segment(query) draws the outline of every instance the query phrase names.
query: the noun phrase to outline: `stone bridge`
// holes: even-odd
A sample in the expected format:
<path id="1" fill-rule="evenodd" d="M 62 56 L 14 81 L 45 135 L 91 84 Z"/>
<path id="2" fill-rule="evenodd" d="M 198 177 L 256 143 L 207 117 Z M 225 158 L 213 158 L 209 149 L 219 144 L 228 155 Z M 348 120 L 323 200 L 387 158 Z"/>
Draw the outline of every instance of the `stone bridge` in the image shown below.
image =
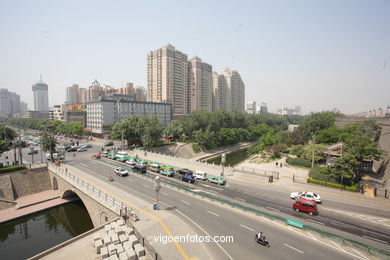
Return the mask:
<path id="1" fill-rule="evenodd" d="M 69 172 L 65 168 L 54 165 L 49 165 L 48 167 L 50 179 L 53 189 L 58 191 L 58 195 L 62 198 L 68 198 L 77 197 L 81 199 L 87 210 L 94 226 L 97 227 L 114 220 L 121 216 L 125 216 L 128 211 L 128 208 L 112 196 L 100 190 L 90 183 Z"/>

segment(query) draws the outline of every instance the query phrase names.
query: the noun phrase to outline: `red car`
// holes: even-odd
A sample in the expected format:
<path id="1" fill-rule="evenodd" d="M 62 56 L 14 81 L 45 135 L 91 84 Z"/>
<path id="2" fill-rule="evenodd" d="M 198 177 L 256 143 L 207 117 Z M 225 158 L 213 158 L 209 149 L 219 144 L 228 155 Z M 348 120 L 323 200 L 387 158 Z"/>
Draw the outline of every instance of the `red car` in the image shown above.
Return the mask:
<path id="1" fill-rule="evenodd" d="M 316 202 L 312 200 L 308 200 L 301 198 L 300 198 L 296 200 L 293 205 L 293 209 L 298 212 L 300 211 L 308 213 L 311 215 L 317 215 L 318 213 L 317 204 Z"/>
<path id="2" fill-rule="evenodd" d="M 96 155 L 92 155 L 91 158 L 94 159 L 99 159 L 102 157 L 98 154 L 94 154 Z"/>

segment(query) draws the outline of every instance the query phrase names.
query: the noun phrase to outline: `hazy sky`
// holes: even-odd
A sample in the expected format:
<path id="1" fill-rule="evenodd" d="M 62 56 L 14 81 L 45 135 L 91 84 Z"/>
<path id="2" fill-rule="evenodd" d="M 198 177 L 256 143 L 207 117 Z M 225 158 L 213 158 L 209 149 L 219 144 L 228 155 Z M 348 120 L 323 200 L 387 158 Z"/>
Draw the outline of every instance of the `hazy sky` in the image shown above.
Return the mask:
<path id="1" fill-rule="evenodd" d="M 148 52 L 170 43 L 191 57 L 196 55 L 211 65 L 216 72 L 226 67 L 238 70 L 246 84 L 246 101 L 266 102 L 270 110 L 274 111 L 279 107 L 300 105 L 303 112 L 316 111 L 338 107 L 342 112 L 349 113 L 363 111 L 390 104 L 390 1 L 365 0 L 307 1 L 292 0 L 286 1 L 187 1 L 107 1 L 70 1 L 36 0 L 32 1 L 0 0 L 0 87 L 16 92 L 32 108 L 32 85 L 38 81 L 41 73 L 45 82 L 49 85 L 49 105 L 59 104 L 65 102 L 65 88 L 75 83 L 87 88 L 94 79 L 119 88 L 124 81 L 146 86 L 146 57 Z"/>

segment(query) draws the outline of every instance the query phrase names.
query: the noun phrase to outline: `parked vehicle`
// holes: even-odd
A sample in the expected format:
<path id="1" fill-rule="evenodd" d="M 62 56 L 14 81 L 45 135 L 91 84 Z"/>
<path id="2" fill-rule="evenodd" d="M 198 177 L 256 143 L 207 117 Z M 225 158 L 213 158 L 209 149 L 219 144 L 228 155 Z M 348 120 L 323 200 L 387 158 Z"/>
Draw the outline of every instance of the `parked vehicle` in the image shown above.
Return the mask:
<path id="1" fill-rule="evenodd" d="M 117 175 L 122 176 L 120 177 L 126 176 L 128 175 L 128 171 L 126 169 L 119 167 L 120 168 L 115 168 L 115 170 L 114 170 Z"/>
<path id="2" fill-rule="evenodd" d="M 135 165 L 133 168 L 133 170 L 138 172 L 141 173 L 146 173 L 147 169 L 146 165 Z"/>
<path id="3" fill-rule="evenodd" d="M 129 156 L 126 162 L 127 164 L 132 165 L 136 165 L 137 161 L 136 162 L 136 157 L 131 156 L 130 158 Z"/>
<path id="4" fill-rule="evenodd" d="M 97 154 L 93 155 L 90 157 L 93 159 L 100 159 L 101 157 L 101 155 Z"/>
<path id="5" fill-rule="evenodd" d="M 317 202 L 318 203 L 322 203 L 321 197 L 318 195 L 312 192 L 304 191 L 300 191 L 302 192 L 293 192 L 290 194 L 290 198 L 293 199 L 303 198 L 309 200 L 313 200 Z"/>
<path id="6" fill-rule="evenodd" d="M 194 175 L 196 179 L 203 180 L 201 181 L 205 180 L 209 179 L 207 177 L 207 173 L 206 173 L 202 171 L 195 171 Z"/>
<path id="7" fill-rule="evenodd" d="M 104 144 L 105 147 L 109 146 L 113 146 L 115 144 L 111 141 L 109 141 Z"/>
<path id="8" fill-rule="evenodd" d="M 226 181 L 227 183 L 226 179 L 224 179 L 221 177 L 211 177 L 207 179 L 208 182 L 213 183 L 220 185 L 226 185 Z"/>
<path id="9" fill-rule="evenodd" d="M 30 150 L 28 153 L 28 155 L 37 154 L 38 152 L 38 150 L 32 149 L 34 150 Z"/>
<path id="10" fill-rule="evenodd" d="M 151 171 L 156 172 L 160 172 L 161 170 L 161 168 L 159 164 L 151 164 L 149 167 Z"/>
<path id="11" fill-rule="evenodd" d="M 180 169 L 176 171 L 178 174 L 185 175 L 193 175 L 193 173 L 190 169 L 184 168 L 182 169 Z"/>
<path id="12" fill-rule="evenodd" d="M 308 200 L 306 199 L 300 198 L 296 200 L 293 205 L 293 209 L 298 212 L 300 211 L 308 213 L 311 215 L 316 215 L 318 214 L 317 203 L 313 200 Z"/>
<path id="13" fill-rule="evenodd" d="M 144 159 L 140 159 L 138 160 L 137 161 L 137 165 L 143 166 L 147 167 L 148 161 Z"/>
<path id="14" fill-rule="evenodd" d="M 162 164 L 161 169 L 166 170 L 174 171 L 174 167 L 170 165 L 163 165 Z"/>
<path id="15" fill-rule="evenodd" d="M 101 154 L 102 157 L 108 157 L 108 152 L 107 151 L 103 151 Z"/>
<path id="16" fill-rule="evenodd" d="M 180 180 L 191 183 L 195 183 L 196 181 L 195 177 L 193 175 L 189 175 L 185 174 L 186 175 L 182 175 L 180 178 Z"/>
<path id="17" fill-rule="evenodd" d="M 68 152 L 76 152 L 78 148 L 79 147 L 71 147 L 66 150 Z"/>
<path id="18" fill-rule="evenodd" d="M 84 148 L 92 148 L 92 145 L 91 144 L 87 144 L 82 146 Z"/>
<path id="19" fill-rule="evenodd" d="M 77 151 L 78 152 L 83 152 L 89 150 L 86 148 L 80 147 L 82 148 L 78 148 Z"/>
<path id="20" fill-rule="evenodd" d="M 108 158 L 111 159 L 115 160 L 116 158 L 116 152 L 114 151 L 110 151 L 108 154 Z"/>
<path id="21" fill-rule="evenodd" d="M 159 173 L 166 176 L 171 177 L 175 176 L 174 175 L 174 171 L 166 169 L 164 169 L 159 172 Z"/>
<path id="22" fill-rule="evenodd" d="M 117 155 L 115 155 L 117 160 L 120 161 L 124 162 L 127 161 L 128 155 L 128 153 L 124 151 L 120 151 L 115 154 Z"/>

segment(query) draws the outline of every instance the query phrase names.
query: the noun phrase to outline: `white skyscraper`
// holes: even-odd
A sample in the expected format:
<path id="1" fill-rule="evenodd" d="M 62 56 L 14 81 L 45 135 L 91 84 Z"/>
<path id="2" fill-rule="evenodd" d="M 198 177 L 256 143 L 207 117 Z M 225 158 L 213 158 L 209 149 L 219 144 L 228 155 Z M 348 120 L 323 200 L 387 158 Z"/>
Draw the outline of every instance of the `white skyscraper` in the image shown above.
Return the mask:
<path id="1" fill-rule="evenodd" d="M 148 72 L 147 70 L 148 85 L 147 100 L 151 102 L 163 102 L 172 104 L 172 109 L 173 117 L 176 118 L 187 113 L 187 101 L 188 69 L 188 59 L 187 54 L 177 50 L 171 45 L 167 45 L 148 54 L 147 60 Z"/>
<path id="2" fill-rule="evenodd" d="M 34 111 L 45 112 L 49 112 L 48 92 L 48 86 L 46 83 L 42 82 L 42 78 L 40 81 L 32 86 L 34 101 Z"/>
<path id="3" fill-rule="evenodd" d="M 235 111 L 244 112 L 245 108 L 245 86 L 243 82 L 239 73 L 235 70 L 231 70 L 227 68 L 224 68 L 221 73 L 226 79 L 227 84 L 226 95 L 226 110 L 230 112 Z"/>
<path id="4" fill-rule="evenodd" d="M 187 89 L 188 98 L 187 102 L 188 108 L 187 112 L 190 113 L 195 110 L 199 110 L 211 112 L 212 110 L 212 66 L 204 62 L 198 57 L 193 57 L 188 63 L 188 91 Z"/>

